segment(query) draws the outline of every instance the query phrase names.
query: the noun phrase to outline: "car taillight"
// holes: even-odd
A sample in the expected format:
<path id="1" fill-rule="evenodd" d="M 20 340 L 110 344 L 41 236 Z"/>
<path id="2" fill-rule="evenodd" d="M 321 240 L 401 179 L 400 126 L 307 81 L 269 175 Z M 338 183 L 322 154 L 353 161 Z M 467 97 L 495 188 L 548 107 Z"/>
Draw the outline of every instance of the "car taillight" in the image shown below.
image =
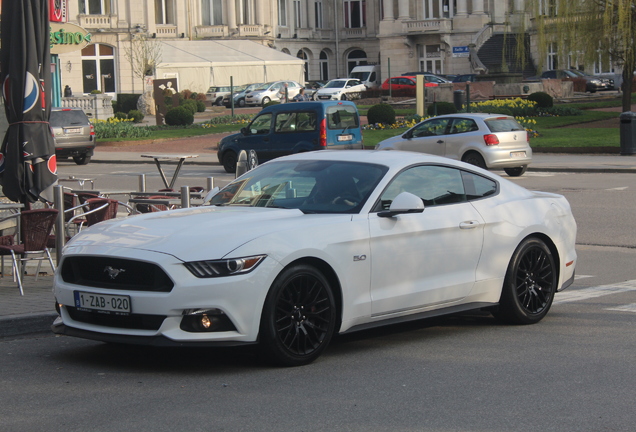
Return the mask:
<path id="1" fill-rule="evenodd" d="M 494 145 L 498 145 L 499 143 L 499 141 L 496 135 L 494 134 L 485 134 L 484 137 L 485 144 L 488 146 Z"/>
<path id="2" fill-rule="evenodd" d="M 94 126 L 93 124 L 90 124 L 90 135 L 93 136 L 95 135 Z"/>
<path id="3" fill-rule="evenodd" d="M 323 118 L 320 124 L 320 146 L 325 147 L 327 147 L 327 139 L 326 122 L 326 118 Z"/>

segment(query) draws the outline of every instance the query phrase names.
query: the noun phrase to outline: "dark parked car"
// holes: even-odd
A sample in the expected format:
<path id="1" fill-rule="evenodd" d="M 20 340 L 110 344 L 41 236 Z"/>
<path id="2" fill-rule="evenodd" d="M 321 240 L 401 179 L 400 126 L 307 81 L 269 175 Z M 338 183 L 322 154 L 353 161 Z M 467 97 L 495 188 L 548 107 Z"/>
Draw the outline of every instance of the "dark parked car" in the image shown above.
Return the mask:
<path id="1" fill-rule="evenodd" d="M 600 90 L 614 90 L 614 79 L 589 75 L 581 71 L 573 69 L 558 69 L 556 70 L 551 70 L 545 71 L 538 77 L 534 77 L 527 79 L 530 81 L 544 79 L 584 79 L 586 83 L 585 90 L 587 92 L 593 93 Z"/>
<path id="2" fill-rule="evenodd" d="M 455 77 L 452 82 L 456 83 L 457 82 L 474 82 L 475 80 L 476 74 L 460 74 Z"/>
<path id="3" fill-rule="evenodd" d="M 63 159 L 72 157 L 76 164 L 81 165 L 88 164 L 93 154 L 95 145 L 95 138 L 94 127 L 90 122 L 83 110 L 79 108 L 52 108 L 50 118 L 50 123 L 55 139 L 56 155 L 58 159 Z"/>

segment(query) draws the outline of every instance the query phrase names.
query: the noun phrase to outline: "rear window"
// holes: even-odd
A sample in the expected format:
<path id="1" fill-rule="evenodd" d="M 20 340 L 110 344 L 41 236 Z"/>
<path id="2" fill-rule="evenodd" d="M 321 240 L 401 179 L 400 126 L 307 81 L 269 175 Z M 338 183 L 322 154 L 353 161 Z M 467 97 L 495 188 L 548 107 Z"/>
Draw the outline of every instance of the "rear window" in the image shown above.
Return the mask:
<path id="1" fill-rule="evenodd" d="M 73 125 L 88 125 L 89 121 L 86 115 L 83 111 L 79 110 L 69 110 L 67 111 L 51 111 L 50 118 L 50 122 L 51 126 L 55 127 L 59 127 Z"/>
<path id="2" fill-rule="evenodd" d="M 499 132 L 521 131 L 525 130 L 514 118 L 506 117 L 496 117 L 485 120 L 486 124 L 492 133 Z"/>
<path id="3" fill-rule="evenodd" d="M 329 129 L 341 129 L 347 127 L 358 127 L 359 123 L 357 110 L 354 106 L 348 105 L 333 105 L 328 107 L 327 108 L 327 123 Z"/>

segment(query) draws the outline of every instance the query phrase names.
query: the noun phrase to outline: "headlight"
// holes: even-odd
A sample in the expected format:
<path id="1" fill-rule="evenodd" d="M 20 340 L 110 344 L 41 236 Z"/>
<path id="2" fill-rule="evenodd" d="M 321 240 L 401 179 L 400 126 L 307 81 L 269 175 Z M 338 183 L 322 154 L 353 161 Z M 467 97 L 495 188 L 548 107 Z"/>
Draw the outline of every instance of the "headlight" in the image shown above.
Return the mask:
<path id="1" fill-rule="evenodd" d="M 211 260 L 188 262 L 184 264 L 189 271 L 198 278 L 204 278 L 221 277 L 244 274 L 248 273 L 255 269 L 267 255 L 217 260 Z"/>
<path id="2" fill-rule="evenodd" d="M 601 81 L 597 79 L 594 79 L 590 80 L 590 83 L 597 85 L 600 85 L 601 83 Z"/>

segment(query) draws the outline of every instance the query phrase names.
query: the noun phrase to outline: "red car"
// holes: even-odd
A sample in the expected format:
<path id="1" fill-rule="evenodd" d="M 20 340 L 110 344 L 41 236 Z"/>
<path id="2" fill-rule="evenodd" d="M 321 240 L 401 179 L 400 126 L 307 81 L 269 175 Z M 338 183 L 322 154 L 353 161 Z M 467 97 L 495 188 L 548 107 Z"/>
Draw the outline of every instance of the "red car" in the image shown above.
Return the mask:
<path id="1" fill-rule="evenodd" d="M 416 76 L 397 76 L 385 80 L 381 87 L 384 91 L 389 89 L 389 82 L 390 80 L 391 90 L 411 90 L 415 91 L 416 85 Z M 425 87 L 435 87 L 439 84 L 425 81 Z"/>

